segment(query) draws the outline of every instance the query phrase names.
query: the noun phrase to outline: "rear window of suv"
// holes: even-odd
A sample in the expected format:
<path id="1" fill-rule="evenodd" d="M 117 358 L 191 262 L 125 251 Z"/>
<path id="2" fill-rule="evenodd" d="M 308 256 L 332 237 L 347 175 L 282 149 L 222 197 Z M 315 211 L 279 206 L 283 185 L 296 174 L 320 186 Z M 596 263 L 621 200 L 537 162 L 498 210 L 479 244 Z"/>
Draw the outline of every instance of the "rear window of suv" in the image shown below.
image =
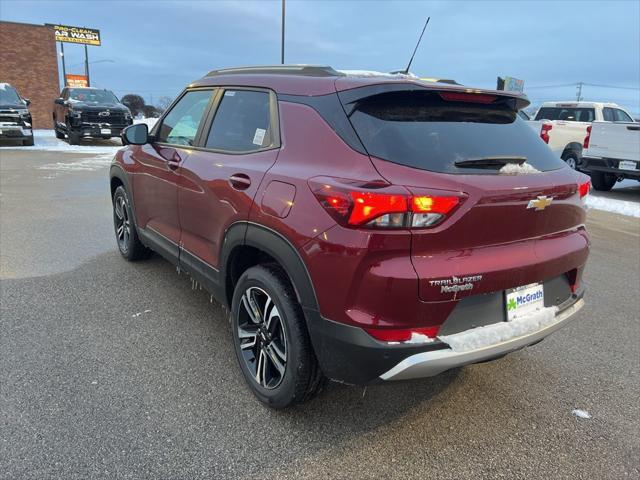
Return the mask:
<path id="1" fill-rule="evenodd" d="M 553 154 L 528 124 L 509 106 L 499 101 L 492 105 L 443 100 L 437 92 L 396 91 L 375 95 L 358 101 L 350 117 L 351 121 L 363 144 L 370 155 L 409 167 L 444 173 L 469 174 L 473 173 L 496 174 L 495 170 L 476 168 L 463 168 L 456 166 L 454 162 L 489 157 L 526 157 L 528 163 L 540 171 L 555 170 L 563 167 L 563 162 Z"/>
<path id="2" fill-rule="evenodd" d="M 542 107 L 537 113 L 535 120 L 558 120 L 584 122 L 593 122 L 595 119 L 595 109 L 591 108 L 559 107 Z"/>

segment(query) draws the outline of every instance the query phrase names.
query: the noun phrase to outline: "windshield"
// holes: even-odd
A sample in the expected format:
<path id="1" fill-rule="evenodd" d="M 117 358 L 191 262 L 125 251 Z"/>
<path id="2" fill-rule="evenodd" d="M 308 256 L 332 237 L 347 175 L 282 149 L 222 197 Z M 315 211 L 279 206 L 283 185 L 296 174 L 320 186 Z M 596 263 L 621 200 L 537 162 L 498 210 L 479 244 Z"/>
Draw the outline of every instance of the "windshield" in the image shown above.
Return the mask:
<path id="1" fill-rule="evenodd" d="M 526 157 L 528 164 L 541 171 L 560 169 L 564 165 L 538 137 L 533 130 L 515 111 L 499 101 L 489 104 L 483 104 L 443 100 L 437 92 L 400 92 L 379 94 L 359 101 L 351 117 L 352 123 L 369 154 L 379 158 L 410 167 L 445 173 L 490 173 L 480 168 L 459 168 L 455 163 L 470 159 L 504 157 Z"/>
<path id="2" fill-rule="evenodd" d="M 69 91 L 69 99 L 72 101 L 78 101 L 93 104 L 111 104 L 118 103 L 117 97 L 111 92 L 107 90 L 102 90 L 83 88 L 74 88 Z"/>
<path id="3" fill-rule="evenodd" d="M 558 120 L 584 122 L 593 122 L 595 119 L 595 110 L 591 108 L 561 107 L 541 107 L 536 116 L 536 120 Z"/>
<path id="4" fill-rule="evenodd" d="M 4 83 L 0 83 L 0 105 L 13 105 L 17 106 L 24 107 L 24 103 L 20 97 L 15 89 L 8 84 Z"/>

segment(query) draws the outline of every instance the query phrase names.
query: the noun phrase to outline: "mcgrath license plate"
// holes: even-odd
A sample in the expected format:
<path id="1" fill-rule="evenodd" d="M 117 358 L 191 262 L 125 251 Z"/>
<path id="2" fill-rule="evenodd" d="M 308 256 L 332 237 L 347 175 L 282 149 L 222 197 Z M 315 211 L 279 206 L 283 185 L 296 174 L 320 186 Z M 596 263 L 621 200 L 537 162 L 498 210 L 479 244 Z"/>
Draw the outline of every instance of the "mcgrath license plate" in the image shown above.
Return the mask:
<path id="1" fill-rule="evenodd" d="M 99 130 L 102 135 L 111 135 L 111 129 L 107 129 L 103 128 Z"/>
<path id="2" fill-rule="evenodd" d="M 624 160 L 619 162 L 619 169 L 628 170 L 636 170 L 637 168 L 637 163 L 633 161 L 628 161 Z"/>
<path id="3" fill-rule="evenodd" d="M 539 283 L 535 283 L 513 289 L 506 290 L 506 302 L 507 320 L 512 321 L 516 319 L 540 309 L 544 308 L 544 293 L 543 284 Z"/>

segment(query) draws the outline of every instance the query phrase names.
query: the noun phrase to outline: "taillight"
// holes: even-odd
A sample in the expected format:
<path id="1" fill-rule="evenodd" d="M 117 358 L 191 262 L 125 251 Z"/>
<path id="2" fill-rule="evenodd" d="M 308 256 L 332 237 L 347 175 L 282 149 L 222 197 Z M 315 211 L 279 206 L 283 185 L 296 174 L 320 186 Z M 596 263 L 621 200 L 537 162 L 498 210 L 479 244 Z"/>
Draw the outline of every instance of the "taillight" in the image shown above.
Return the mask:
<path id="1" fill-rule="evenodd" d="M 454 195 L 434 195 L 428 194 L 412 195 L 403 187 L 342 180 L 324 177 L 309 181 L 312 191 L 320 203 L 330 215 L 340 223 L 349 226 L 362 226 L 376 228 L 421 228 L 432 227 L 439 223 L 459 205 L 463 197 Z"/>
<path id="2" fill-rule="evenodd" d="M 586 127 L 587 133 L 587 134 L 584 140 L 583 145 L 583 149 L 587 149 L 589 148 L 590 136 L 592 128 L 592 126 L 590 125 Z"/>
<path id="3" fill-rule="evenodd" d="M 417 328 L 409 329 L 391 329 L 369 328 L 364 328 L 365 331 L 371 336 L 377 340 L 387 342 L 404 342 L 419 343 L 432 341 L 437 335 L 440 327 L 436 326 L 436 327 Z"/>
<path id="4" fill-rule="evenodd" d="M 582 199 L 588 195 L 590 190 L 591 184 L 590 180 L 587 180 L 587 181 L 583 183 L 578 185 L 578 189 L 581 200 Z"/>
<path id="5" fill-rule="evenodd" d="M 544 142 L 548 144 L 549 142 L 549 131 L 553 128 L 552 124 L 542 124 L 541 128 L 540 137 Z"/>

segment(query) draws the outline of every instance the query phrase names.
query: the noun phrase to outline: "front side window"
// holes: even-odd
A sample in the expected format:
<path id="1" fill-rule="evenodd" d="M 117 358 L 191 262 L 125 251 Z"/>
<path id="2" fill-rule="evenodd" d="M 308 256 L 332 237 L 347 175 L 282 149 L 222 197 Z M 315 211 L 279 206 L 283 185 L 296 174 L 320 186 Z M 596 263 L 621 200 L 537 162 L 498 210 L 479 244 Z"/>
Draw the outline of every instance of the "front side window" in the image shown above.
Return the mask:
<path id="1" fill-rule="evenodd" d="M 614 121 L 617 122 L 633 122 L 633 119 L 625 112 L 619 109 L 614 109 Z"/>
<path id="2" fill-rule="evenodd" d="M 212 90 L 197 90 L 188 92 L 184 95 L 164 118 L 158 131 L 157 140 L 158 142 L 178 145 L 193 146 L 197 132 L 213 92 Z"/>
<path id="3" fill-rule="evenodd" d="M 208 148 L 233 152 L 246 152 L 258 150 L 268 147 L 273 143 L 273 134 L 270 123 L 270 96 L 268 92 L 241 90 L 226 90 L 219 105 L 207 139 L 206 146 Z"/>

